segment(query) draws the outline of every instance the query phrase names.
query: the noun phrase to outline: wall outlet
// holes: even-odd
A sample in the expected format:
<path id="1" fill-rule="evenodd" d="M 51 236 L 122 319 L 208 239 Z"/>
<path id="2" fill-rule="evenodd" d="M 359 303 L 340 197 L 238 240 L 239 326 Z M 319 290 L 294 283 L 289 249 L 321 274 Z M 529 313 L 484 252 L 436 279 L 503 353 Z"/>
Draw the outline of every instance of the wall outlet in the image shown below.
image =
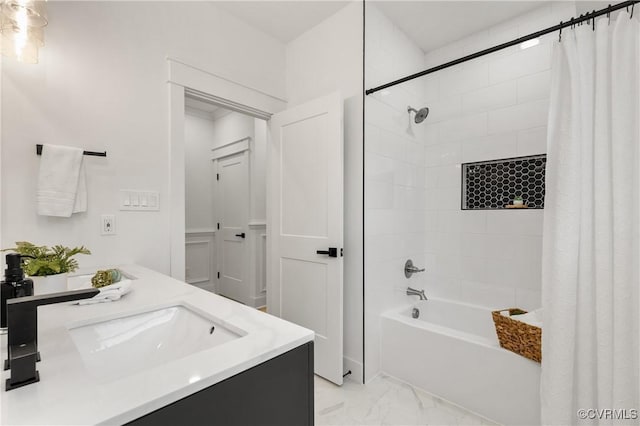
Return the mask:
<path id="1" fill-rule="evenodd" d="M 101 216 L 101 235 L 116 235 L 116 227 L 115 216 L 112 214 L 105 214 Z"/>

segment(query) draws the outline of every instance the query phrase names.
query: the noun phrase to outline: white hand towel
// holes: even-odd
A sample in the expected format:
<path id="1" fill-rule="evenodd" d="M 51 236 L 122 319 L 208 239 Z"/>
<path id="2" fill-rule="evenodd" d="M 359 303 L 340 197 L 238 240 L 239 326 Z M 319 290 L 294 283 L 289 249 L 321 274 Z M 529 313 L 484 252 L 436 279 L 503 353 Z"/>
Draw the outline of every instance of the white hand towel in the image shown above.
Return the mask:
<path id="1" fill-rule="evenodd" d="M 131 280 L 122 280 L 120 282 L 103 287 L 100 289 L 100 293 L 93 297 L 88 299 L 83 299 L 75 303 L 81 305 L 86 305 L 114 301 L 118 300 L 123 296 L 131 291 L 131 287 L 132 285 Z"/>
<path id="2" fill-rule="evenodd" d="M 37 210 L 39 215 L 46 216 L 69 217 L 74 213 L 83 212 L 87 210 L 87 192 L 83 160 L 83 149 L 52 145 L 43 145 L 39 172 L 37 196 Z"/>

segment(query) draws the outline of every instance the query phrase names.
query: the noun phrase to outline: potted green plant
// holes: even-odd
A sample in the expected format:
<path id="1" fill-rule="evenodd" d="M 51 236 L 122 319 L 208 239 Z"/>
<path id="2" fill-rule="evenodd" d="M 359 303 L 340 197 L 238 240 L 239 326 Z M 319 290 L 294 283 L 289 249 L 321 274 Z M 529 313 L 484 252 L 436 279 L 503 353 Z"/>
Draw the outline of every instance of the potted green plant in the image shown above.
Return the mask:
<path id="1" fill-rule="evenodd" d="M 520 196 L 515 196 L 513 200 L 513 205 L 516 206 L 522 206 L 524 202 L 522 197 Z"/>
<path id="2" fill-rule="evenodd" d="M 60 245 L 56 245 L 51 247 L 45 246 L 37 246 L 32 243 L 23 241 L 21 242 L 16 242 L 16 247 L 3 250 L 4 251 L 10 250 L 25 256 L 24 265 L 25 274 L 29 276 L 34 282 L 34 294 L 43 294 L 63 291 L 67 291 L 67 281 L 68 273 L 73 272 L 78 269 L 78 263 L 74 256 L 81 254 L 92 254 L 89 250 L 83 246 L 71 248 Z"/>

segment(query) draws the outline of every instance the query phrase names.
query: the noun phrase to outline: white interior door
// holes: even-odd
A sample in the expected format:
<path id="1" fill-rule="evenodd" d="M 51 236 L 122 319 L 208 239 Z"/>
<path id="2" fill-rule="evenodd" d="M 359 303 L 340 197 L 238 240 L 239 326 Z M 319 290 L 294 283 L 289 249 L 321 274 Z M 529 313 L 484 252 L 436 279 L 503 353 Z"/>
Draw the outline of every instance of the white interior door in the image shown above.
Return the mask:
<path id="1" fill-rule="evenodd" d="M 343 127 L 342 99 L 339 92 L 274 115 L 270 122 L 271 139 L 268 148 L 268 172 L 267 195 L 268 239 L 269 243 L 268 260 L 267 308 L 270 313 L 315 331 L 315 373 L 337 384 L 342 384 L 343 374 Z"/>
<path id="2" fill-rule="evenodd" d="M 216 237 L 219 242 L 218 270 L 220 274 L 218 285 L 218 293 L 227 297 L 246 304 L 250 304 L 250 292 L 248 276 L 247 228 L 248 222 L 249 197 L 248 178 L 248 161 L 246 151 L 218 159 L 218 197 L 216 197 L 216 208 L 218 212 L 219 228 L 218 232 L 221 238 Z"/>

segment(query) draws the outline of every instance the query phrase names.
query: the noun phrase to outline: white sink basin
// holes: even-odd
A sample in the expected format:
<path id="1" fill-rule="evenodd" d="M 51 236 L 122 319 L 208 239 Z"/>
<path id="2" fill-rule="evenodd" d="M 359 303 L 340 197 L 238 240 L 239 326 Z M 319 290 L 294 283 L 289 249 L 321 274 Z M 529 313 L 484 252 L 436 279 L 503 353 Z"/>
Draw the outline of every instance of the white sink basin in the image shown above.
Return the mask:
<path id="1" fill-rule="evenodd" d="M 193 353 L 227 343 L 241 337 L 241 332 L 236 333 L 217 324 L 209 318 L 183 305 L 177 305 L 142 313 L 68 328 L 72 338 L 88 371 L 95 377 L 102 379 L 112 379 L 130 375 L 145 369 L 156 367 L 170 361 L 185 357 Z"/>

